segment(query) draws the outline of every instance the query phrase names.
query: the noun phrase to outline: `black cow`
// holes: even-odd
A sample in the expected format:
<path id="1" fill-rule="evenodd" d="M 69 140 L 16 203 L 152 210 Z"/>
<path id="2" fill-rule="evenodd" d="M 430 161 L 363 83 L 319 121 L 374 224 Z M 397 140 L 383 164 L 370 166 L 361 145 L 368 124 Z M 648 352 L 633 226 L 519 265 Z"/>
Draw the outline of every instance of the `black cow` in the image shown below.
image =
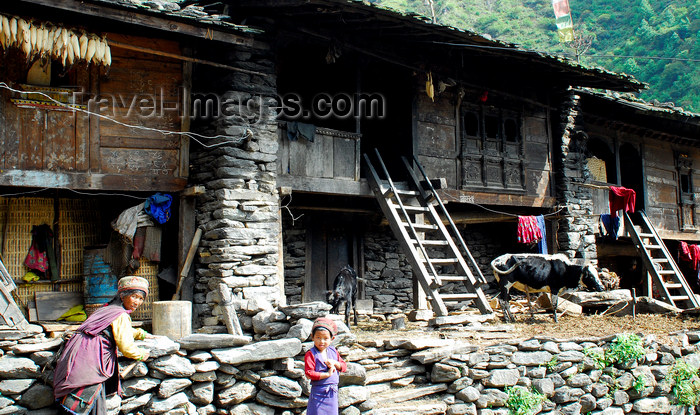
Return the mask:
<path id="1" fill-rule="evenodd" d="M 500 289 L 500 302 L 504 315 L 504 319 L 508 322 L 513 320 L 509 305 L 510 297 L 509 293 L 511 286 L 526 293 L 532 316 L 532 309 L 529 296 L 529 292 L 540 292 L 549 290 L 552 294 L 552 301 L 554 321 L 557 322 L 557 313 L 558 297 L 562 291 L 576 290 L 581 282 L 589 288 L 600 292 L 604 290 L 594 266 L 590 264 L 582 265 L 573 265 L 566 256 L 559 254 L 552 255 L 534 254 L 506 254 L 498 257 L 491 262 L 491 266 Z"/>
<path id="2" fill-rule="evenodd" d="M 342 304 L 345 303 L 345 317 L 346 325 L 350 325 L 349 320 L 351 307 L 354 311 L 354 322 L 356 326 L 358 315 L 356 308 L 356 304 L 358 287 L 358 279 L 357 274 L 351 266 L 347 265 L 343 267 L 335 278 L 332 291 L 327 291 L 327 302 L 333 306 L 331 312 L 337 314 Z"/>

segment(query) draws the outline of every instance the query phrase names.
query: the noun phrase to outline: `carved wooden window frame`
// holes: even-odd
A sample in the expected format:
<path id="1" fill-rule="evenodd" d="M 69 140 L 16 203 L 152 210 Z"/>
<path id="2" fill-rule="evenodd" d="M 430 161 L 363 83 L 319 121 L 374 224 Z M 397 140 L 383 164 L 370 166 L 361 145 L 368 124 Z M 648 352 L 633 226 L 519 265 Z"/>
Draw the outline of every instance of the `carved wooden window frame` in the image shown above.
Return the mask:
<path id="1" fill-rule="evenodd" d="M 464 106 L 461 112 L 460 123 L 462 154 L 462 189 L 504 190 L 515 193 L 522 193 L 526 192 L 524 142 L 522 132 L 522 114 L 512 111 L 484 106 Z"/>

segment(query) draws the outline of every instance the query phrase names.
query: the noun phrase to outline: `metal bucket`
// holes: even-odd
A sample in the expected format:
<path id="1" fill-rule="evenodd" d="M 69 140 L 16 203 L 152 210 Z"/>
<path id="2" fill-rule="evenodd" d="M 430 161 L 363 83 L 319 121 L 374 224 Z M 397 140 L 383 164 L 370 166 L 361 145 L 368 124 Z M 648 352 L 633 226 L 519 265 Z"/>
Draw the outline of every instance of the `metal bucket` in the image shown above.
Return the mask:
<path id="1" fill-rule="evenodd" d="M 84 247 L 84 264 L 83 268 L 84 280 L 84 297 L 86 309 L 91 309 L 87 306 L 94 305 L 101 305 L 106 303 L 114 297 L 117 293 L 117 286 L 118 280 L 117 276 L 113 274 L 110 266 L 104 260 L 106 246 Z"/>

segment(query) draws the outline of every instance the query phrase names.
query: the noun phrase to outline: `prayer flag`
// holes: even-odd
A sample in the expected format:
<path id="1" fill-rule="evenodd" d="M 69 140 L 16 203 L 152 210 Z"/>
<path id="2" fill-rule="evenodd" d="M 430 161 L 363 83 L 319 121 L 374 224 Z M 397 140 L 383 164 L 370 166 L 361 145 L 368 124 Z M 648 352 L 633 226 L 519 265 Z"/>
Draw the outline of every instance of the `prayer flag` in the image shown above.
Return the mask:
<path id="1" fill-rule="evenodd" d="M 555 21 L 558 31 L 560 42 L 568 42 L 573 40 L 573 23 L 569 4 L 569 0 L 552 0 L 552 4 L 556 20 Z"/>

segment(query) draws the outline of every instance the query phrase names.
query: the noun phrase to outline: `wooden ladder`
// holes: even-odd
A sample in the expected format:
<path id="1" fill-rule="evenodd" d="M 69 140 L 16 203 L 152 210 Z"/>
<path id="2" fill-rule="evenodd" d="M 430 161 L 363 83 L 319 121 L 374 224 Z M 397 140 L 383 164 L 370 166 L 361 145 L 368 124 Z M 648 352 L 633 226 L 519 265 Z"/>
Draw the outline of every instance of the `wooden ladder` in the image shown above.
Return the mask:
<path id="1" fill-rule="evenodd" d="M 0 325 L 5 325 L 20 330 L 25 330 L 28 328 L 28 324 L 21 310 L 15 302 L 11 293 L 16 287 L 14 281 L 2 262 L 2 258 L 0 258 Z"/>
<path id="2" fill-rule="evenodd" d="M 628 213 L 624 212 L 625 229 L 632 240 L 641 257 L 647 271 L 652 278 L 653 283 L 657 289 L 660 296 L 673 306 L 684 309 L 700 307 L 700 305 L 679 268 L 662 240 L 644 212 L 639 210 L 637 223 L 633 222 L 632 218 Z M 650 297 L 653 291 L 650 285 Z"/>
<path id="3" fill-rule="evenodd" d="M 402 158 L 409 175 L 409 182 L 401 187 L 392 180 L 379 152 L 375 149 L 377 163 L 386 179 L 381 179 L 368 154 L 363 154 L 368 170 L 368 181 L 391 228 L 429 300 L 435 313 L 440 316 L 449 314 L 444 302 L 457 302 L 471 299 L 484 315 L 493 312 L 487 299 L 479 285 L 487 283 L 484 277 L 437 193 L 417 160 L 413 160 L 419 171 L 421 180 L 406 158 Z M 466 287 L 466 293 L 444 293 L 440 291 L 447 283 L 460 282 Z M 449 229 L 444 224 L 433 203 L 437 204 L 443 217 L 448 221 Z M 469 263 L 465 261 L 463 254 L 467 256 Z"/>

